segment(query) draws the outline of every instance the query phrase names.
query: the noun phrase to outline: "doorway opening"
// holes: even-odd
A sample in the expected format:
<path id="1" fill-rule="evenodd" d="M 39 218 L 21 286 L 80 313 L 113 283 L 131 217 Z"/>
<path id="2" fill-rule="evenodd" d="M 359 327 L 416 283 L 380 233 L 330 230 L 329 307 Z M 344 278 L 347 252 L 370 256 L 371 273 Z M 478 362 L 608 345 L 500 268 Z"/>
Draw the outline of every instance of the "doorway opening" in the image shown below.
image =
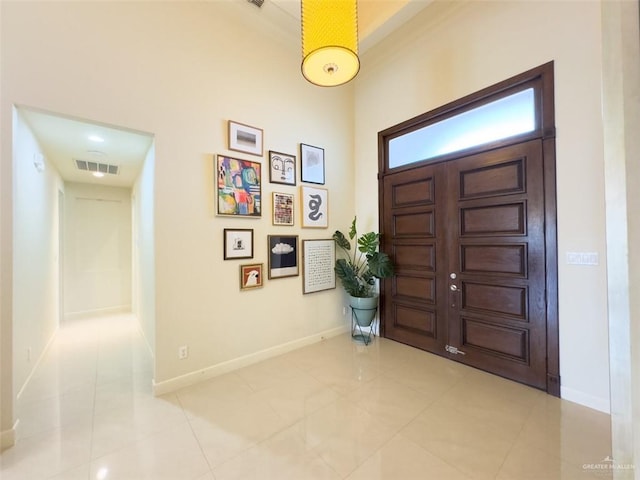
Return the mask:
<path id="1" fill-rule="evenodd" d="M 15 106 L 14 111 L 14 133 L 12 141 L 14 178 L 13 191 L 14 213 L 13 220 L 14 260 L 13 301 L 13 361 L 5 366 L 13 371 L 13 390 L 19 402 L 64 319 L 132 311 L 132 305 L 148 347 L 153 352 L 155 321 L 152 309 L 140 307 L 153 303 L 155 288 L 153 223 L 154 213 L 154 138 L 151 134 L 49 112 L 27 106 Z M 134 208 L 136 221 L 144 224 L 144 228 L 133 225 L 131 212 Z M 141 260 L 139 250 L 151 252 Z M 134 239 L 132 232 L 142 232 Z"/>

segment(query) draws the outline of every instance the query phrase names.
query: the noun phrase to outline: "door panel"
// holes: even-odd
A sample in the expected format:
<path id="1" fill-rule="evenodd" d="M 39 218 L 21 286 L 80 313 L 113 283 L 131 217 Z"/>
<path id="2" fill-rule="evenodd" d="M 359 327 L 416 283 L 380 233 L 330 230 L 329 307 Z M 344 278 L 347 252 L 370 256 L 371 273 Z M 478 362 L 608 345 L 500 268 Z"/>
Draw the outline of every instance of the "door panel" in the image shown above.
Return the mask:
<path id="1" fill-rule="evenodd" d="M 396 277 L 385 283 L 384 334 L 388 337 L 539 388 L 546 388 L 546 331 L 544 197 L 542 141 L 533 141 L 384 176 L 383 208 L 384 246 L 392 255 L 397 265 Z M 450 354 L 444 349 L 449 344 L 465 354 Z"/>
<path id="2" fill-rule="evenodd" d="M 437 268 L 446 267 L 446 258 L 439 258 L 439 252 L 446 239 L 444 233 L 438 226 L 440 216 L 446 213 L 438 196 L 442 196 L 446 186 L 442 165 L 432 165 L 385 177 L 384 181 L 385 195 L 384 212 L 384 231 L 389 232 L 384 239 L 386 251 L 390 252 L 396 267 L 395 277 L 385 283 L 386 295 L 393 300 L 384 303 L 386 336 L 431 351 L 444 349 L 446 337 L 446 313 L 442 312 L 443 302 L 447 301 L 446 293 L 441 287 L 443 279 L 437 279 Z"/>

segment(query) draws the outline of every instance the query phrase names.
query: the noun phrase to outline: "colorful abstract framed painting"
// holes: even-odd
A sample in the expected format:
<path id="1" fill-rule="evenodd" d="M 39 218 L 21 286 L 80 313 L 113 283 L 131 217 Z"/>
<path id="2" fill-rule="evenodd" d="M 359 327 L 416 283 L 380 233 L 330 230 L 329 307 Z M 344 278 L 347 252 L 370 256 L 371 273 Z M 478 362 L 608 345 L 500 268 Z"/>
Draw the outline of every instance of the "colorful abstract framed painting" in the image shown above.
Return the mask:
<path id="1" fill-rule="evenodd" d="M 246 264 L 240 266 L 240 290 L 258 288 L 263 286 L 263 263 L 257 264 Z"/>
<path id="2" fill-rule="evenodd" d="M 261 185 L 261 163 L 233 158 L 218 154 L 216 165 L 217 205 L 217 214 L 224 215 L 254 218 L 261 217 L 262 208 Z"/>
<path id="3" fill-rule="evenodd" d="M 269 279 L 295 276 L 299 275 L 298 260 L 298 235 L 268 235 L 269 261 L 268 266 L 269 272 L 268 277 Z"/>
<path id="4" fill-rule="evenodd" d="M 250 126 L 229 120 L 228 122 L 229 144 L 229 150 L 237 151 L 259 156 L 263 156 L 263 130 L 255 127 Z"/>
<path id="5" fill-rule="evenodd" d="M 302 228 L 328 228 L 328 190 L 323 188 L 300 186 Z"/>
<path id="6" fill-rule="evenodd" d="M 272 192 L 273 219 L 272 220 L 273 225 L 292 226 L 294 225 L 294 195 L 292 194 L 276 192 Z"/>
<path id="7" fill-rule="evenodd" d="M 270 172 L 269 179 L 270 183 L 274 183 L 295 186 L 296 184 L 296 156 L 273 151 L 269 151 L 269 160 Z"/>
<path id="8" fill-rule="evenodd" d="M 306 183 L 325 184 L 325 168 L 324 149 L 322 148 L 300 143 L 301 173 L 301 181 Z"/>
<path id="9" fill-rule="evenodd" d="M 242 259 L 253 258 L 253 245 L 254 247 L 253 233 L 253 229 L 224 229 L 224 260 L 233 259 Z"/>

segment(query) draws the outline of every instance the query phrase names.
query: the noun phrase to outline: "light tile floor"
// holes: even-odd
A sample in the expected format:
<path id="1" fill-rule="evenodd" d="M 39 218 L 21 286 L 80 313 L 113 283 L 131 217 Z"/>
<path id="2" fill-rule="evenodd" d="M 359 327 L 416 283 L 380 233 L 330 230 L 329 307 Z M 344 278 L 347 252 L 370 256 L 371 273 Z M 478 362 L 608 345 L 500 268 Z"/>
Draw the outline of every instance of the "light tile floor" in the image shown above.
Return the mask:
<path id="1" fill-rule="evenodd" d="M 348 335 L 337 337 L 158 398 L 151 396 L 152 361 L 132 315 L 121 315 L 67 323 L 61 329 L 17 405 L 20 422 L 17 444 L 0 455 L 0 480 L 76 479 L 117 480 L 340 479 L 356 480 L 455 479 L 599 479 L 611 477 L 589 465 L 606 466 L 611 451 L 609 416 L 503 379 L 379 337 L 368 347 L 352 342 Z"/>

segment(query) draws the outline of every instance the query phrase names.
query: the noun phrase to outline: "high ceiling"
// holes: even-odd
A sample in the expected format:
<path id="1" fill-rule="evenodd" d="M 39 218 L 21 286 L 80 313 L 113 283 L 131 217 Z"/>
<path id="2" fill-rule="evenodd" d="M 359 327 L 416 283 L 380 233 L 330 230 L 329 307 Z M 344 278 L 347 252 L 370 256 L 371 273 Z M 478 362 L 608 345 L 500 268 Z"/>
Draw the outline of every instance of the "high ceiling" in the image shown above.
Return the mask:
<path id="1" fill-rule="evenodd" d="M 20 108 L 19 111 L 34 133 L 40 144 L 46 157 L 58 170 L 64 181 L 129 187 L 133 185 L 142 165 L 153 138 L 150 134 L 143 133 L 66 117 L 27 108 Z M 358 0 L 359 42 L 359 51 L 363 53 L 430 4 L 432 0 Z M 269 22 L 285 29 L 293 35 L 299 35 L 300 23 L 300 0 L 266 0 L 259 11 L 254 10 L 264 22 Z M 97 178 L 87 171 L 82 171 L 77 168 L 76 160 L 81 160 L 119 166 L 119 174 Z M 258 8 L 243 0 L 225 0 L 238 2 L 239 6 L 249 9 Z M 91 136 L 100 137 L 102 141 L 90 140 Z"/>
<path id="2" fill-rule="evenodd" d="M 358 0 L 358 24 L 359 46 L 360 53 L 364 52 L 407 21 L 432 2 L 434 0 Z M 269 9 L 277 9 L 287 14 L 291 21 L 291 25 L 295 32 L 299 33 L 300 23 L 300 0 L 265 0 L 263 8 L 266 17 L 275 17 L 269 13 Z"/>

